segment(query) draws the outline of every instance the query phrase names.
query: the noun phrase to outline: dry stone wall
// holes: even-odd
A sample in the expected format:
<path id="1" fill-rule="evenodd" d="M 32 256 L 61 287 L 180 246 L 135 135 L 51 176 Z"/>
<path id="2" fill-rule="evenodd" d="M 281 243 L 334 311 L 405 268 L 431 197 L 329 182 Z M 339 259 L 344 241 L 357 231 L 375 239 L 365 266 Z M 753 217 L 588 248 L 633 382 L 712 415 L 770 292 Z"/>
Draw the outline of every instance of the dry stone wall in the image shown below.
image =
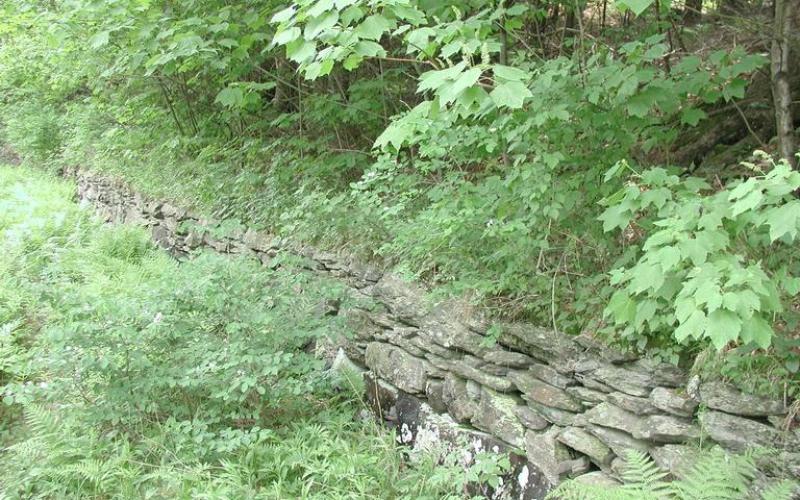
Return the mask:
<path id="1" fill-rule="evenodd" d="M 340 309 L 338 303 L 324 304 L 324 313 L 345 315 L 355 331 L 354 338 L 339 346 L 333 365 L 363 371 L 367 385 L 367 398 L 377 415 L 398 430 L 398 439 L 421 449 L 443 442 L 466 447 L 473 454 L 482 450 L 510 452 L 514 469 L 494 495 L 498 497 L 540 498 L 567 476 L 610 485 L 618 480 L 622 457 L 628 448 L 647 452 L 664 469 L 679 477 L 682 465 L 696 453 L 698 439 L 740 452 L 752 445 L 783 449 L 776 462 L 780 474 L 797 476 L 800 472 L 800 435 L 782 427 L 787 413 L 786 403 L 743 394 L 722 382 L 703 381 L 669 365 L 610 349 L 587 335 L 572 337 L 526 324 L 504 324 L 496 345 L 485 342 L 490 323 L 479 312 L 454 301 L 431 304 L 422 285 L 411 283 L 345 255 L 319 251 L 250 229 L 220 237 L 205 229 L 214 225 L 178 207 L 143 197 L 121 182 L 77 170 L 64 172 L 77 182 L 79 199 L 94 206 L 106 220 L 148 226 L 157 244 L 180 256 L 202 247 L 233 254 L 248 254 L 272 266 L 281 251 L 301 256 L 307 268 L 343 281 L 355 297 L 368 298 L 372 306 Z"/>

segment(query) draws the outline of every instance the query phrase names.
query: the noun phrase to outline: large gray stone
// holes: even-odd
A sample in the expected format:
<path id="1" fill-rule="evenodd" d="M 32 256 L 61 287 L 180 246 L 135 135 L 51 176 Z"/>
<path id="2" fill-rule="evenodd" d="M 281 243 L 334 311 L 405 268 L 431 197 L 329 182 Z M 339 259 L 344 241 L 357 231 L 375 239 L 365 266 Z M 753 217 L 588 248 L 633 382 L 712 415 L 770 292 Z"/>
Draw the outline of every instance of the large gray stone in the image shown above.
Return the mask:
<path id="1" fill-rule="evenodd" d="M 693 400 L 684 392 L 669 388 L 657 387 L 651 393 L 649 398 L 653 405 L 657 408 L 677 416 L 686 417 L 691 417 L 698 405 L 697 401 Z"/>
<path id="2" fill-rule="evenodd" d="M 635 450 L 643 452 L 647 452 L 650 444 L 645 441 L 637 439 L 625 432 L 615 429 L 589 424 L 586 429 L 590 432 L 604 443 L 618 456 L 624 457 L 629 450 Z"/>
<path id="3" fill-rule="evenodd" d="M 702 429 L 710 438 L 728 449 L 735 451 L 743 451 L 750 447 L 774 447 L 779 443 L 781 435 L 779 431 L 768 425 L 747 418 L 731 415 L 723 412 L 710 410 L 700 413 L 700 421 Z"/>
<path id="4" fill-rule="evenodd" d="M 565 389 L 565 391 L 579 401 L 583 406 L 590 407 L 594 406 L 599 403 L 607 400 L 608 394 L 603 392 L 581 386 L 573 386 Z"/>
<path id="5" fill-rule="evenodd" d="M 447 406 L 443 400 L 443 388 L 444 384 L 442 380 L 438 379 L 432 379 L 429 378 L 426 384 L 426 388 L 425 392 L 428 404 L 430 405 L 432 409 L 438 413 L 443 413 L 447 411 Z"/>
<path id="6" fill-rule="evenodd" d="M 514 350 L 522 352 L 549 364 L 562 373 L 567 373 L 571 372 L 578 355 L 579 349 L 572 338 L 564 334 L 560 334 L 547 329 L 534 327 L 530 325 L 514 324 L 503 324 L 501 327 L 500 344 L 510 347 Z"/>
<path id="7" fill-rule="evenodd" d="M 524 447 L 524 440 L 525 430 L 516 415 L 516 409 L 519 404 L 518 400 L 510 396 L 502 395 L 488 388 L 483 388 L 478 410 L 472 421 L 475 426 L 518 448 Z"/>
<path id="8" fill-rule="evenodd" d="M 688 381 L 688 377 L 685 371 L 672 364 L 661 362 L 647 358 L 641 358 L 630 364 L 631 368 L 650 375 L 658 386 L 662 386 L 674 388 L 684 387 Z"/>
<path id="9" fill-rule="evenodd" d="M 478 403 L 473 395 L 471 395 L 467 388 L 467 383 L 462 379 L 451 373 L 447 373 L 445 377 L 442 389 L 442 399 L 449 413 L 457 422 L 462 423 L 469 422 L 475 415 L 478 409 Z"/>
<path id="10" fill-rule="evenodd" d="M 526 405 L 519 405 L 515 410 L 516 414 L 520 421 L 527 429 L 536 430 L 542 430 L 548 427 L 551 424 L 537 412 Z"/>
<path id="11" fill-rule="evenodd" d="M 525 394 L 527 400 L 535 401 L 545 406 L 558 409 L 575 412 L 579 412 L 583 409 L 582 405 L 563 390 L 542 381 L 538 379 L 528 372 L 517 371 L 513 371 L 508 373 L 508 377 L 519 390 Z"/>
<path id="12" fill-rule="evenodd" d="M 654 415 L 645 418 L 641 421 L 639 427 L 633 431 L 634 438 L 649 440 L 659 443 L 682 443 L 700 437 L 700 428 L 690 421 L 671 416 L 663 415 Z"/>
<path id="13" fill-rule="evenodd" d="M 553 386 L 563 389 L 576 384 L 576 381 L 571 377 L 563 375 L 551 367 L 543 364 L 535 363 L 529 367 L 528 371 L 537 378 Z"/>
<path id="14" fill-rule="evenodd" d="M 532 430 L 525 433 L 525 449 L 528 460 L 540 471 L 551 484 L 555 486 L 559 483 L 561 471 L 560 464 L 571 459 L 568 449 L 561 443 L 557 439 L 561 429 L 555 426 L 540 434 Z"/>
<path id="15" fill-rule="evenodd" d="M 558 468 L 559 475 L 573 478 L 589 472 L 592 464 L 588 457 L 584 456 L 580 456 L 571 460 L 569 460 L 560 462 Z"/>
<path id="16" fill-rule="evenodd" d="M 472 380 L 482 385 L 487 386 L 501 392 L 509 392 L 513 387 L 512 382 L 506 377 L 500 377 L 489 374 L 482 371 L 458 360 L 447 360 L 430 355 L 425 357 L 435 366 L 443 371 L 455 373 L 464 378 Z"/>
<path id="17" fill-rule="evenodd" d="M 639 429 L 642 424 L 642 418 L 609 403 L 603 402 L 592 408 L 582 415 L 582 419 L 590 423 L 615 429 L 621 430 L 633 435 Z"/>
<path id="18" fill-rule="evenodd" d="M 702 403 L 710 408 L 733 414 L 756 417 L 774 415 L 783 415 L 787 412 L 782 401 L 746 394 L 729 385 L 722 382 L 709 382 L 700 384 L 699 391 L 699 396 Z"/>
<path id="19" fill-rule="evenodd" d="M 484 354 L 483 359 L 488 362 L 507 367 L 516 368 L 525 368 L 535 363 L 534 360 L 530 357 L 524 354 L 516 352 L 498 349 Z"/>
<path id="20" fill-rule="evenodd" d="M 686 445 L 668 444 L 663 446 L 653 447 L 650 451 L 650 455 L 658 466 L 665 471 L 670 473 L 675 478 L 682 479 L 701 454 L 697 447 Z"/>
<path id="21" fill-rule="evenodd" d="M 405 323 L 419 327 L 422 323 L 422 319 L 425 313 L 424 303 L 424 299 L 426 295 L 425 290 L 421 287 L 408 282 L 390 274 L 383 274 L 373 288 L 373 292 L 378 299 L 386 305 L 394 316 Z"/>
<path id="22" fill-rule="evenodd" d="M 606 473 L 601 471 L 595 471 L 579 476 L 574 480 L 584 484 L 608 488 L 610 487 L 621 486 L 621 483 Z"/>
<path id="23" fill-rule="evenodd" d="M 387 344 L 375 342 L 370 342 L 367 347 L 365 356 L 367 367 L 374 371 L 378 376 L 387 380 L 402 390 L 411 393 L 424 394 L 429 369 L 426 361 L 412 356 L 400 348 Z"/>
<path id="24" fill-rule="evenodd" d="M 591 373 L 590 377 L 600 382 L 617 390 L 633 396 L 648 397 L 652 389 L 658 385 L 656 382 L 652 373 L 644 373 L 637 370 L 627 369 L 621 367 L 609 365 L 604 365 Z"/>
<path id="25" fill-rule="evenodd" d="M 546 406 L 530 399 L 525 395 L 523 393 L 523 397 L 527 402 L 529 407 L 534 410 L 546 420 L 556 425 L 563 426 L 569 426 L 574 424 L 578 414 L 559 409 Z"/>
<path id="26" fill-rule="evenodd" d="M 640 416 L 653 415 L 661 412 L 653 405 L 649 399 L 631 395 L 620 392 L 615 392 L 608 395 L 607 401 L 625 410 Z"/>
<path id="27" fill-rule="evenodd" d="M 569 447 L 589 457 L 594 463 L 600 467 L 604 467 L 609 466 L 614 457 L 612 450 L 596 437 L 583 429 L 575 427 L 566 427 L 558 436 L 559 441 Z"/>

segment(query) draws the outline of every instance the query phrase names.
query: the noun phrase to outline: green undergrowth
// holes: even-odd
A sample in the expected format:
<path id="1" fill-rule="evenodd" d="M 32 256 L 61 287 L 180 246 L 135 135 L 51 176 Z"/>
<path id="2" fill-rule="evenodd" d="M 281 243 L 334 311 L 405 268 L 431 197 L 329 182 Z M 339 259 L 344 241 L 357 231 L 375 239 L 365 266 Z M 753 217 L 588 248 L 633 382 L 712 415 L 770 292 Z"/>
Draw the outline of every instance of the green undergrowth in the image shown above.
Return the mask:
<path id="1" fill-rule="evenodd" d="M 588 23 L 594 2 L 549 0 L 537 4 L 489 1 L 369 0 L 256 0 L 252 2 L 135 0 L 117 2 L 10 0 L 0 6 L 0 136 L 30 165 L 54 170 L 76 166 L 122 178 L 144 194 L 171 201 L 222 222 L 222 230 L 247 225 L 327 249 L 344 248 L 403 275 L 432 284 L 436 296 L 463 296 L 498 318 L 525 321 L 570 334 L 588 332 L 610 343 L 789 401 L 800 394 L 800 275 L 798 173 L 766 154 L 751 155 L 743 168 L 698 167 L 680 156 L 686 139 L 716 126 L 718 112 L 759 113 L 767 103 L 747 97 L 768 62 L 756 33 L 772 33 L 770 22 L 759 14 L 745 33 L 727 16 L 676 30 L 685 20 L 671 0 L 615 2 L 604 29 Z"/>
<path id="2" fill-rule="evenodd" d="M 466 472 L 456 460 L 438 468 L 436 454 L 409 462 L 388 433 L 369 420 L 355 418 L 362 406 L 357 379 L 328 371 L 309 347 L 318 339 L 348 334 L 339 319 L 313 313 L 321 300 L 342 295 L 338 288 L 294 267 L 288 259 L 277 272 L 263 267 L 254 259 L 201 253 L 180 264 L 151 244 L 145 231 L 134 227 L 104 225 L 72 201 L 74 187 L 68 182 L 22 168 L 0 167 L 0 392 L 0 498 L 462 498 L 466 480 L 491 480 L 497 471 L 484 463 Z"/>

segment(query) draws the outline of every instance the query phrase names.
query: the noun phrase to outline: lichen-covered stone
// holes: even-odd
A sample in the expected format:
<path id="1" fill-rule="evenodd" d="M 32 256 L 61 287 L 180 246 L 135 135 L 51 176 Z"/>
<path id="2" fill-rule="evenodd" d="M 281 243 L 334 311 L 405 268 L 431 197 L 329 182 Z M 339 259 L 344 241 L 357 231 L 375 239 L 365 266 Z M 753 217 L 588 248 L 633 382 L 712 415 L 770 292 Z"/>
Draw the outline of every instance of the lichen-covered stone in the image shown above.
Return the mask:
<path id="1" fill-rule="evenodd" d="M 366 354 L 366 361 L 367 367 L 374 371 L 378 376 L 388 380 L 402 390 L 412 393 L 424 393 L 428 370 L 427 361 L 412 356 L 400 348 L 388 344 L 373 342 L 367 345 Z"/>
<path id="2" fill-rule="evenodd" d="M 638 428 L 634 430 L 633 436 L 638 439 L 643 439 L 653 441 L 659 443 L 682 443 L 700 437 L 700 428 L 690 421 L 671 416 L 663 415 L 653 415 L 643 419 Z"/>
<path id="3" fill-rule="evenodd" d="M 538 379 L 528 372 L 517 371 L 513 371 L 508 373 L 508 377 L 519 390 L 525 394 L 526 399 L 534 401 L 548 407 L 574 412 L 579 412 L 583 409 L 582 405 L 563 390 L 549 384 Z"/>
<path id="4" fill-rule="evenodd" d="M 571 448 L 587 456 L 597 465 L 601 467 L 605 467 L 609 465 L 614 457 L 612 450 L 596 437 L 583 429 L 575 427 L 567 427 L 561 431 L 557 439 L 562 443 Z"/>
<path id="5" fill-rule="evenodd" d="M 698 405 L 698 402 L 689 397 L 685 392 L 681 392 L 675 389 L 660 387 L 656 387 L 651 393 L 649 399 L 653 406 L 668 413 L 683 417 L 691 417 Z"/>
<path id="6" fill-rule="evenodd" d="M 768 425 L 743 417 L 728 414 L 723 412 L 710 410 L 700 413 L 700 421 L 702 429 L 712 439 L 724 447 L 734 451 L 743 451 L 750 447 L 775 447 L 780 440 L 780 432 Z"/>
<path id="7" fill-rule="evenodd" d="M 518 400 L 510 396 L 502 395 L 488 388 L 483 388 L 478 411 L 471 421 L 478 428 L 484 430 L 515 447 L 523 447 L 525 430 L 516 415 L 516 409 L 519 404 Z"/>
<path id="8" fill-rule="evenodd" d="M 699 397 L 702 403 L 710 408 L 728 413 L 744 416 L 751 416 L 756 417 L 774 415 L 782 415 L 786 413 L 786 409 L 781 401 L 743 393 L 732 386 L 721 382 L 709 382 L 700 384 L 699 389 Z"/>

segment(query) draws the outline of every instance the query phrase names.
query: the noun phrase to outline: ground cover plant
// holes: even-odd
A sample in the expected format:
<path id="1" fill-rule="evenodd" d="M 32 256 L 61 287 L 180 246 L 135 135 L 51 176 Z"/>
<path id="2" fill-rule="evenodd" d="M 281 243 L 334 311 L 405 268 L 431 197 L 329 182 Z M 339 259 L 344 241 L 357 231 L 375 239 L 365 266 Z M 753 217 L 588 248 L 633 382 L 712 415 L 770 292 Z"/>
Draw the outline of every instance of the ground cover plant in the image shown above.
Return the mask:
<path id="1" fill-rule="evenodd" d="M 303 348 L 310 342 L 328 335 L 346 334 L 335 318 L 313 314 L 316 303 L 337 291 L 287 264 L 281 271 L 271 271 L 254 260 L 205 253 L 181 264 L 153 246 L 140 228 L 104 225 L 72 202 L 73 185 L 49 176 L 5 167 L 0 168 L 0 355 L 0 389 L 3 401 L 0 417 L 0 497 L 17 498 L 460 498 L 469 474 L 457 460 L 446 458 L 446 467 L 437 467 L 436 454 L 408 463 L 390 435 L 371 421 L 355 418 L 363 407 L 358 398 L 357 378 L 341 378 L 323 370 L 323 361 Z"/>

